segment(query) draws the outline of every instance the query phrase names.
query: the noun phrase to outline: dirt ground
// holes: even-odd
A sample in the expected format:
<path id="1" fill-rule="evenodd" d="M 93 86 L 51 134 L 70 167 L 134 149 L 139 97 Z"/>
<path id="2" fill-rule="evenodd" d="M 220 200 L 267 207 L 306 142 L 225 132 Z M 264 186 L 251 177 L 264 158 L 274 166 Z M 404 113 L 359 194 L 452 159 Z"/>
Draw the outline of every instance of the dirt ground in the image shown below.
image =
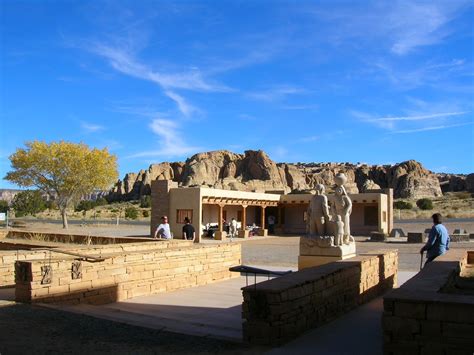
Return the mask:
<path id="1" fill-rule="evenodd" d="M 132 326 L 86 316 L 68 313 L 25 304 L 17 304 L 13 302 L 1 301 L 2 296 L 9 293 L 11 298 L 11 290 L 0 290 L 0 355 L 33 353 L 38 354 L 165 354 L 169 353 L 198 354 L 240 354 L 261 353 L 266 349 L 250 347 L 221 340 L 177 334 Z M 299 248 L 299 236 L 285 236 L 282 237 L 259 238 L 242 241 L 242 262 L 246 264 L 264 266 L 296 267 Z M 366 237 L 356 237 L 358 252 L 380 249 L 397 249 L 399 253 L 399 269 L 403 271 L 418 271 L 420 264 L 419 250 L 423 244 L 408 244 L 401 240 L 395 240 L 386 243 L 368 242 Z M 149 226 L 73 226 L 68 233 L 89 233 L 93 235 L 145 235 L 149 233 Z M 401 228 L 406 232 L 421 232 L 430 227 L 429 221 L 407 223 L 396 223 L 394 227 Z M 470 220 L 452 221 L 445 223 L 451 233 L 454 228 L 463 228 L 474 233 L 474 219 Z M 43 224 L 27 226 L 37 231 L 61 231 L 60 226 Z M 474 249 L 474 241 L 465 243 L 452 243 L 451 248 Z"/>

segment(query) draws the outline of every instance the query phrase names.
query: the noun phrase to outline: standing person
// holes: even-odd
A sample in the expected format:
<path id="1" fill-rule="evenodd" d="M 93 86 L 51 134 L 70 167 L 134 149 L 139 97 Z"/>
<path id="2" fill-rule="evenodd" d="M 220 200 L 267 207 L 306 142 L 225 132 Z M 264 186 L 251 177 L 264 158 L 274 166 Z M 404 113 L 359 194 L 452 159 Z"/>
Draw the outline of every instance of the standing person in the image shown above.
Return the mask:
<path id="1" fill-rule="evenodd" d="M 423 254 L 424 251 L 427 251 L 426 260 L 425 264 L 431 262 L 437 257 L 446 253 L 447 250 L 449 250 L 449 245 L 450 239 L 449 234 L 446 228 L 442 223 L 442 217 L 440 213 L 436 213 L 432 215 L 433 222 L 433 226 L 430 231 L 427 243 L 420 249 L 420 254 Z"/>
<path id="2" fill-rule="evenodd" d="M 231 240 L 236 236 L 237 232 L 237 222 L 235 218 L 232 218 L 229 228 Z"/>
<path id="3" fill-rule="evenodd" d="M 269 215 L 271 216 L 268 216 L 268 233 L 272 235 L 274 234 L 275 230 L 274 228 L 275 224 L 275 217 L 273 215 Z"/>
<path id="4" fill-rule="evenodd" d="M 169 224 L 168 223 L 168 217 L 166 216 L 162 216 L 161 219 L 161 223 L 156 229 L 154 236 L 155 239 L 159 238 L 160 239 L 170 239 L 172 238 Z"/>
<path id="5" fill-rule="evenodd" d="M 190 219 L 187 217 L 186 216 L 184 220 L 185 224 L 182 229 L 183 235 L 183 239 L 187 240 L 191 240 L 194 241 L 195 239 L 195 231 L 194 227 L 190 224 Z"/>

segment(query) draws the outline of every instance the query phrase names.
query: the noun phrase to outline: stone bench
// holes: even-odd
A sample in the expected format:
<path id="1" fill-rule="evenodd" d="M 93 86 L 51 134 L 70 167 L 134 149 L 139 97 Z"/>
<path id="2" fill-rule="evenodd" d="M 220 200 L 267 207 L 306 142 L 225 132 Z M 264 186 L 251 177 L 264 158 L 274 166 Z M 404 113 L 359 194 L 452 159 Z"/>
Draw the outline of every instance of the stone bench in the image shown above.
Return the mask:
<path id="1" fill-rule="evenodd" d="M 423 233 L 417 233 L 409 232 L 407 236 L 407 243 L 424 243 L 425 241 L 425 235 L 424 237 Z"/>
<path id="2" fill-rule="evenodd" d="M 461 291 L 457 286 L 452 287 L 453 282 L 462 272 L 467 267 L 472 268 L 474 261 L 474 252 L 459 250 L 452 250 L 428 264 L 415 276 L 399 288 L 391 291 L 384 297 L 384 310 L 382 322 L 384 337 L 384 354 L 391 354 L 471 354 L 474 349 L 474 289 L 470 295 L 469 290 Z"/>

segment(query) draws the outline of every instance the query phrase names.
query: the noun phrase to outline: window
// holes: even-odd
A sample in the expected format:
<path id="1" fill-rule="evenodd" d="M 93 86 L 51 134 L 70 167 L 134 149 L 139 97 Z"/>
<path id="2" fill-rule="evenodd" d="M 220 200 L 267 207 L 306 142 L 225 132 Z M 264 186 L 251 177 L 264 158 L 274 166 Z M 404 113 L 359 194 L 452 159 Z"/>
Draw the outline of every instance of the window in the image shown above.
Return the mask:
<path id="1" fill-rule="evenodd" d="M 177 212 L 177 223 L 184 224 L 185 222 L 184 220 L 187 216 L 192 224 L 192 222 L 193 210 L 189 209 L 178 209 Z"/>

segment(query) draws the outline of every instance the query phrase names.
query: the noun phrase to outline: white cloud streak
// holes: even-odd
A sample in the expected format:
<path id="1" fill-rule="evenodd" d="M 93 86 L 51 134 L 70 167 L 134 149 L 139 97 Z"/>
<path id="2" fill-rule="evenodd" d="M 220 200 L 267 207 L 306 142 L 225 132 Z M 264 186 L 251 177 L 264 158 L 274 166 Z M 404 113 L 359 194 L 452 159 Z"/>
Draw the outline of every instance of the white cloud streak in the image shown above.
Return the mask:
<path id="1" fill-rule="evenodd" d="M 105 128 L 103 126 L 86 122 L 85 121 L 81 121 L 81 128 L 86 131 L 92 133 L 104 130 Z"/>
<path id="2" fill-rule="evenodd" d="M 300 88 L 289 86 L 282 86 L 278 87 L 272 88 L 268 90 L 255 92 L 251 92 L 247 93 L 247 97 L 260 101 L 264 101 L 271 102 L 281 100 L 290 95 L 297 95 L 302 94 L 306 92 L 305 90 Z"/>
<path id="3" fill-rule="evenodd" d="M 421 132 L 430 131 L 443 129 L 447 129 L 457 127 L 465 126 L 474 124 L 474 122 L 469 122 L 467 123 L 463 123 L 448 125 L 430 126 L 417 129 L 413 129 L 403 130 L 394 131 L 391 133 L 398 134 L 414 133 Z"/>
<path id="4" fill-rule="evenodd" d="M 415 121 L 426 120 L 436 118 L 455 116 L 464 115 L 469 112 L 466 111 L 462 112 L 458 112 L 438 113 L 430 114 L 414 116 L 391 117 L 383 117 L 379 118 L 367 119 L 368 122 L 379 122 L 388 121 L 386 122 L 395 121 Z"/>
<path id="5" fill-rule="evenodd" d="M 122 73 L 136 78 L 153 82 L 157 84 L 163 89 L 166 96 L 167 96 L 177 104 L 178 108 L 185 116 L 189 116 L 195 109 L 193 106 L 187 103 L 184 97 L 171 90 L 176 89 L 204 92 L 227 92 L 232 90 L 224 85 L 211 82 L 204 78 L 202 73 L 197 68 L 190 71 L 177 73 L 166 73 L 153 70 L 146 65 L 141 63 L 131 54 L 122 49 L 102 44 L 95 44 L 88 49 L 98 55 L 108 60 L 112 68 Z"/>
<path id="6" fill-rule="evenodd" d="M 186 144 L 183 139 L 183 133 L 179 125 L 174 121 L 166 119 L 155 119 L 150 123 L 149 127 L 158 137 L 158 143 L 159 149 L 151 151 L 145 151 L 128 156 L 128 158 L 149 157 L 158 157 L 162 156 L 166 157 L 181 156 L 196 152 L 204 149 Z"/>

